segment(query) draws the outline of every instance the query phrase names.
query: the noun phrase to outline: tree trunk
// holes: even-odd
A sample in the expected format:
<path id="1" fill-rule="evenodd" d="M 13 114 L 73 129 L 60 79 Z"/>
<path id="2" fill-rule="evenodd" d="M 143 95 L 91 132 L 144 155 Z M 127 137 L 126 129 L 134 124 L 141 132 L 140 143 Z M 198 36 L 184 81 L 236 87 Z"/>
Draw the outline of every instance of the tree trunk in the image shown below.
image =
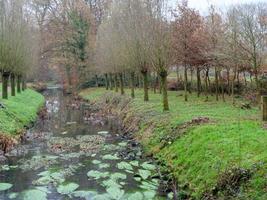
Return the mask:
<path id="1" fill-rule="evenodd" d="M 11 73 L 11 96 L 15 96 L 16 94 L 16 89 L 15 84 L 16 86 L 15 78 L 15 74 L 13 73 Z"/>
<path id="2" fill-rule="evenodd" d="M 258 64 L 256 50 L 255 44 L 253 47 L 254 47 L 253 66 L 255 77 L 256 87 L 257 91 L 259 91 L 259 87 L 258 74 Z"/>
<path id="3" fill-rule="evenodd" d="M 188 87 L 188 90 L 191 95 L 193 88 L 193 73 L 194 71 L 192 67 L 191 66 L 190 73 L 190 83 Z"/>
<path id="4" fill-rule="evenodd" d="M 66 72 L 68 84 L 67 82 L 68 85 L 66 86 L 67 88 L 66 87 L 67 91 L 68 92 L 72 92 L 72 86 L 71 71 L 71 67 L 67 65 L 66 68 Z"/>
<path id="5" fill-rule="evenodd" d="M 219 87 L 218 72 L 217 67 L 215 67 L 215 86 L 216 100 L 217 102 L 219 99 Z"/>
<path id="6" fill-rule="evenodd" d="M 115 92 L 118 92 L 119 89 L 117 88 L 119 88 L 118 83 L 118 76 L 116 72 L 114 78 L 115 88 Z"/>
<path id="7" fill-rule="evenodd" d="M 140 74 L 139 76 L 138 74 L 137 79 L 138 88 L 141 88 L 141 83 Z"/>
<path id="8" fill-rule="evenodd" d="M 26 88 L 25 84 L 26 86 L 25 77 L 23 75 L 21 80 L 22 82 L 22 89 L 21 87 L 22 91 L 24 91 L 26 90 Z"/>
<path id="9" fill-rule="evenodd" d="M 188 101 L 188 78 L 187 71 L 187 67 L 185 64 L 184 69 L 184 87 L 185 97 L 185 101 Z"/>
<path id="10" fill-rule="evenodd" d="M 134 98 L 135 98 L 135 73 L 133 72 L 132 71 L 130 75 L 131 77 L 131 97 Z"/>
<path id="11" fill-rule="evenodd" d="M 96 85 L 94 86 L 99 87 L 98 79 L 98 75 L 96 73 L 95 77 Z"/>
<path id="12" fill-rule="evenodd" d="M 259 83 L 258 76 L 258 72 L 255 72 L 255 79 L 257 91 L 259 91 Z"/>
<path id="13" fill-rule="evenodd" d="M 227 68 L 227 85 L 228 95 L 230 96 L 231 95 L 231 91 L 230 80 L 230 70 L 231 69 Z"/>
<path id="14" fill-rule="evenodd" d="M 158 76 L 156 76 L 154 84 L 154 94 L 158 93 L 157 92 L 157 88 L 159 80 Z"/>
<path id="15" fill-rule="evenodd" d="M 124 95 L 125 94 L 124 90 L 124 86 L 123 73 L 119 73 L 120 87 L 121 95 Z"/>
<path id="16" fill-rule="evenodd" d="M 150 81 L 149 80 L 151 91 L 152 92 L 153 92 L 155 79 L 153 72 L 152 74 L 149 74 L 149 79 Z"/>
<path id="17" fill-rule="evenodd" d="M 247 81 L 246 76 L 246 72 L 244 70 L 243 74 L 245 87 L 247 87 Z"/>
<path id="18" fill-rule="evenodd" d="M 9 72 L 2 72 L 2 98 L 4 99 L 8 99 L 8 82 L 10 74 Z"/>
<path id="19" fill-rule="evenodd" d="M 167 73 L 166 71 L 162 71 L 160 74 L 162 89 L 163 106 L 163 111 L 168 111 L 169 109 L 168 97 L 167 90 Z"/>
<path id="20" fill-rule="evenodd" d="M 21 93 L 21 75 L 18 75 L 17 78 L 17 93 Z"/>
<path id="21" fill-rule="evenodd" d="M 235 82 L 237 74 L 237 67 L 235 67 L 234 72 L 234 76 L 232 82 L 232 95 L 231 93 L 232 97 L 232 103 L 234 106 L 235 102 L 234 91 Z"/>
<path id="22" fill-rule="evenodd" d="M 162 94 L 162 85 L 160 80 L 159 85 L 159 94 Z"/>
<path id="23" fill-rule="evenodd" d="M 208 81 L 209 73 L 209 69 L 207 69 L 205 75 L 205 89 L 206 97 L 206 101 L 208 101 L 209 88 Z"/>
<path id="24" fill-rule="evenodd" d="M 27 82 L 28 81 L 24 80 L 23 84 L 24 92 L 27 88 Z"/>
<path id="25" fill-rule="evenodd" d="M 111 73 L 109 75 L 110 89 L 111 90 L 113 90 L 113 85 L 114 87 L 113 83 L 114 85 L 113 81 L 113 77 Z"/>
<path id="26" fill-rule="evenodd" d="M 261 97 L 262 101 L 262 119 L 263 121 L 267 121 L 267 96 L 263 96 Z"/>
<path id="27" fill-rule="evenodd" d="M 224 81 L 221 75 L 221 72 L 219 72 L 219 78 L 220 82 L 219 80 L 221 86 L 221 90 L 222 96 L 223 101 L 225 102 L 225 98 L 224 85 Z"/>
<path id="28" fill-rule="evenodd" d="M 180 80 L 179 67 L 177 65 L 176 69 L 177 81 L 177 85 L 178 85 Z"/>
<path id="29" fill-rule="evenodd" d="M 253 88 L 253 83 L 252 72 L 250 72 L 250 87 Z"/>
<path id="30" fill-rule="evenodd" d="M 103 75 L 105 76 L 106 90 L 110 89 L 109 88 L 109 84 L 108 75 L 107 74 Z"/>
<path id="31" fill-rule="evenodd" d="M 208 85 L 209 89 L 211 87 L 211 83 L 210 79 L 209 74 L 210 69 L 208 67 L 207 72 Z"/>
<path id="32" fill-rule="evenodd" d="M 68 85 L 70 89 L 72 85 L 71 71 L 71 68 L 68 66 L 66 68 L 66 72 L 68 81 Z"/>
<path id="33" fill-rule="evenodd" d="M 240 84 L 240 73 L 238 69 L 237 73 L 237 77 L 238 85 Z"/>
<path id="34" fill-rule="evenodd" d="M 201 68 L 197 67 L 197 85 L 198 97 L 200 97 L 201 91 L 201 80 L 200 73 L 200 69 Z"/>
<path id="35" fill-rule="evenodd" d="M 144 93 L 144 101 L 149 101 L 148 88 L 148 71 L 146 70 L 142 70 L 144 71 L 141 71 L 143 77 L 143 81 Z"/>

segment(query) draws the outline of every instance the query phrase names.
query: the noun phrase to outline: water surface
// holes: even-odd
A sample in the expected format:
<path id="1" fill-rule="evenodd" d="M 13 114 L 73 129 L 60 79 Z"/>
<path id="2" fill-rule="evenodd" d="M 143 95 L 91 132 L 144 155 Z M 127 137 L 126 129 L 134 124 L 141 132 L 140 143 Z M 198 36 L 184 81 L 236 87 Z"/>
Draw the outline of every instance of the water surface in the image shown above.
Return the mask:
<path id="1" fill-rule="evenodd" d="M 62 91 L 55 88 L 51 88 L 45 92 L 46 101 L 47 115 L 38 120 L 33 128 L 29 130 L 25 141 L 9 153 L 7 162 L 0 165 L 0 199 L 15 199 L 36 200 L 49 199 L 53 200 L 78 199 L 96 200 L 115 199 L 132 199 L 137 200 L 142 199 L 146 200 L 153 199 L 169 199 L 159 194 L 158 190 L 160 181 L 157 172 L 156 167 L 151 160 L 142 157 L 142 152 L 140 146 L 135 142 L 122 137 L 120 133 L 120 127 L 116 119 L 110 116 L 106 120 L 96 114 L 92 114 L 88 109 L 88 105 L 79 103 L 79 101 L 67 96 L 64 96 Z"/>

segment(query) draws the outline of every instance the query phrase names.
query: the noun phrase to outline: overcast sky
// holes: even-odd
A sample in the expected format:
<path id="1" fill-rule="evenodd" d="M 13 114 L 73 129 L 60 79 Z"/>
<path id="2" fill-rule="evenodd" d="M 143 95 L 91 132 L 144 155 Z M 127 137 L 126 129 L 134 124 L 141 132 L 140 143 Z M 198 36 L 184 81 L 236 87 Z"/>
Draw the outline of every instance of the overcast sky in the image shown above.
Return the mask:
<path id="1" fill-rule="evenodd" d="M 209 6 L 209 5 L 213 4 L 214 5 L 218 8 L 223 10 L 223 9 L 235 4 L 245 3 L 254 2 L 262 2 L 267 1 L 267 0 L 188 0 L 189 6 L 194 8 L 200 11 L 201 14 L 203 14 L 207 13 Z M 177 2 L 181 2 L 181 0 L 170 0 L 170 4 L 172 5 L 173 8 L 177 3 Z"/>

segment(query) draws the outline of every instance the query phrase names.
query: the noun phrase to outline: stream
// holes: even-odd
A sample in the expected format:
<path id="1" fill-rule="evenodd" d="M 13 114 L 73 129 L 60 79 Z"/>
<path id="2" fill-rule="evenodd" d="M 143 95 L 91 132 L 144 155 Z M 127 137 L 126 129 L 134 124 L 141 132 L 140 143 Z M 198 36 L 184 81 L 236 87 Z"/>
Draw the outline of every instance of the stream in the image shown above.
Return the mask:
<path id="1" fill-rule="evenodd" d="M 88 105 L 63 94 L 62 90 L 55 88 L 50 88 L 43 93 L 46 99 L 46 105 L 47 113 L 38 120 L 32 128 L 27 131 L 25 138 L 22 143 L 7 154 L 7 162 L 0 164 L 0 199 L 43 200 L 83 199 L 90 200 L 143 200 L 172 199 L 172 193 L 167 194 L 162 191 L 160 177 L 157 172 L 157 168 L 150 159 L 143 157 L 142 150 L 139 144 L 125 137 L 120 134 L 120 125 L 117 119 L 109 115 L 105 120 L 96 114 L 92 114 L 88 108 Z"/>

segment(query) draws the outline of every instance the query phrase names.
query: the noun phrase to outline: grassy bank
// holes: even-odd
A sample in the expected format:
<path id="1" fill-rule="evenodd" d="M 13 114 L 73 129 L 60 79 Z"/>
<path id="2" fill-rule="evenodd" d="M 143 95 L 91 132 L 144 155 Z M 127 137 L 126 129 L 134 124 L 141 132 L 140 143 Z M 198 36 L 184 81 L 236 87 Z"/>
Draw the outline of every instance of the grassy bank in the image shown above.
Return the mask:
<path id="1" fill-rule="evenodd" d="M 130 126 L 138 126 L 137 138 L 142 142 L 147 153 L 151 153 L 160 160 L 165 163 L 179 183 L 184 193 L 188 193 L 196 199 L 202 199 L 204 194 L 215 194 L 216 198 L 226 199 L 230 199 L 230 196 L 237 195 L 234 199 L 256 199 L 260 200 L 267 199 L 267 153 L 266 149 L 267 139 L 267 130 L 263 129 L 263 125 L 259 119 L 260 115 L 260 111 L 257 107 L 247 110 L 241 109 L 239 105 L 235 106 L 231 105 L 230 99 L 225 102 L 216 102 L 214 97 L 211 97 L 208 102 L 204 102 L 204 97 L 198 98 L 195 94 L 191 95 L 188 102 L 184 102 L 182 93 L 173 92 L 169 92 L 170 112 L 162 112 L 161 101 L 161 96 L 158 94 L 150 94 L 150 101 L 146 103 L 143 100 L 142 90 L 138 90 L 135 99 L 126 101 L 127 95 L 124 98 L 114 94 L 104 95 L 107 92 L 103 89 L 89 89 L 84 91 L 80 94 L 85 98 L 100 103 L 105 108 L 117 113 L 123 118 L 124 122 Z"/>
<path id="2" fill-rule="evenodd" d="M 25 127 L 25 126 L 29 125 L 36 119 L 38 111 L 43 104 L 44 102 L 44 97 L 40 94 L 30 89 L 27 89 L 27 90 L 21 93 L 22 94 L 18 94 L 14 97 L 11 97 L 7 100 L 0 99 L 1 104 L 3 104 L 5 108 L 0 108 L 0 133 L 3 138 L 3 136 L 10 137 L 14 137 L 18 135 Z M 1 91 L 0 89 L 0 93 L 1 95 Z"/>

